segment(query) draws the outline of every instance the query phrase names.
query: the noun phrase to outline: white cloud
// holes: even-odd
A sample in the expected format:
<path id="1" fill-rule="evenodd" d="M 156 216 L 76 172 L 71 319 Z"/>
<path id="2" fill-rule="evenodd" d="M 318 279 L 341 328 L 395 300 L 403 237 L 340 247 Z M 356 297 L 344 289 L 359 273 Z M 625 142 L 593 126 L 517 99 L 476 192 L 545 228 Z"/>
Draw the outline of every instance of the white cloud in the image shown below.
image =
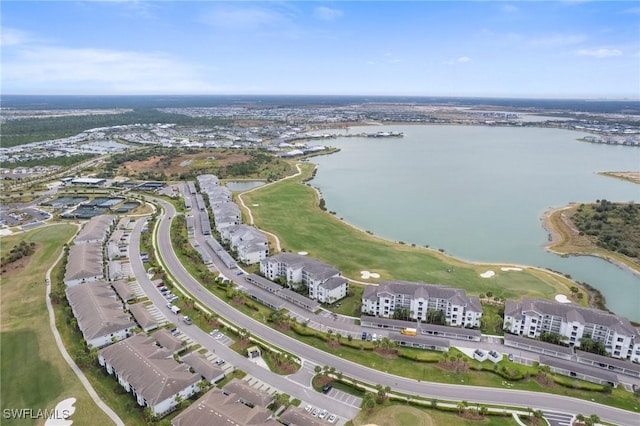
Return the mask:
<path id="1" fill-rule="evenodd" d="M 343 16 L 343 11 L 337 9 L 333 9 L 328 7 L 321 6 L 314 9 L 314 14 L 318 19 L 326 21 L 335 21 Z"/>
<path id="2" fill-rule="evenodd" d="M 533 47 L 546 48 L 556 48 L 573 45 L 583 42 L 586 38 L 586 36 L 582 34 L 554 34 L 546 36 L 537 37 L 530 40 L 528 44 Z"/>
<path id="3" fill-rule="evenodd" d="M 582 49 L 577 51 L 576 53 L 581 56 L 591 56 L 599 58 L 609 57 L 614 56 L 618 56 L 622 55 L 622 51 L 618 49 L 602 48 L 596 48 L 592 49 Z"/>
<path id="4" fill-rule="evenodd" d="M 469 63 L 473 61 L 472 58 L 465 56 L 461 56 L 453 60 L 451 60 L 445 61 L 445 64 L 450 65 L 460 64 Z"/>
<path id="5" fill-rule="evenodd" d="M 247 7 L 221 6 L 213 9 L 200 17 L 200 21 L 208 25 L 219 28 L 246 31 L 258 30 L 264 28 L 270 28 L 277 27 L 290 22 L 290 17 L 285 14 L 275 10 L 261 7 Z"/>
<path id="6" fill-rule="evenodd" d="M 20 91 L 27 89 L 38 90 L 44 87 L 48 88 L 58 86 L 73 91 L 81 91 L 85 87 L 99 87 L 100 93 L 210 93 L 219 89 L 207 83 L 201 77 L 203 70 L 198 67 L 180 61 L 164 53 L 153 53 L 86 48 L 82 49 L 44 46 L 32 46 L 17 50 L 3 60 L 3 86 L 5 92 Z"/>
<path id="7" fill-rule="evenodd" d="M 33 36 L 28 32 L 13 28 L 2 26 L 0 34 L 0 46 L 4 47 L 9 46 L 14 46 L 26 43 L 32 40 Z"/>

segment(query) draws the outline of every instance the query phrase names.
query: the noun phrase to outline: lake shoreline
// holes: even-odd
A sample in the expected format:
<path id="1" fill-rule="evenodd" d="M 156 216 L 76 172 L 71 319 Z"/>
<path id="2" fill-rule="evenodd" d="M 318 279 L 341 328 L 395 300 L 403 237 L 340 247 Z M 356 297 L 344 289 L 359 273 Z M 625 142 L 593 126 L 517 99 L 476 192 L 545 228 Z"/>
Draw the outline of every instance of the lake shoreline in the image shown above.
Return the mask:
<path id="1" fill-rule="evenodd" d="M 580 204 L 573 203 L 566 206 L 549 210 L 545 212 L 542 218 L 543 226 L 549 233 L 549 242 L 545 245 L 545 249 L 551 253 L 561 256 L 591 256 L 600 258 L 615 265 L 620 268 L 629 271 L 640 277 L 640 269 L 618 259 L 611 255 L 596 252 L 599 248 L 593 246 L 593 249 L 585 248 L 581 250 L 569 249 L 571 250 L 564 250 L 560 247 L 567 245 L 572 246 L 572 239 L 574 235 L 578 235 L 579 231 L 570 224 L 568 218 L 564 216 L 564 212 L 575 208 Z"/>

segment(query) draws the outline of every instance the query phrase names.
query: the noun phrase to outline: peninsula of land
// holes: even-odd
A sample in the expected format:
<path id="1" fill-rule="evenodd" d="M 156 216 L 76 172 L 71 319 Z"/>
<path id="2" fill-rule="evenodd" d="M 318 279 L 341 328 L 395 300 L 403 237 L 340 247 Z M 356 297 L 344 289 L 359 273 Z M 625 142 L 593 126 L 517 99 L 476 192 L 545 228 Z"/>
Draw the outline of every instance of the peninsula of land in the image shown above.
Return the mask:
<path id="1" fill-rule="evenodd" d="M 640 233 L 640 207 L 632 202 L 628 203 L 612 203 L 606 200 L 599 200 L 591 204 L 582 204 L 574 203 L 564 207 L 548 211 L 543 215 L 543 223 L 549 234 L 548 250 L 559 255 L 587 255 L 600 257 L 619 266 L 627 268 L 636 274 L 640 275 L 640 253 L 638 240 Z"/>

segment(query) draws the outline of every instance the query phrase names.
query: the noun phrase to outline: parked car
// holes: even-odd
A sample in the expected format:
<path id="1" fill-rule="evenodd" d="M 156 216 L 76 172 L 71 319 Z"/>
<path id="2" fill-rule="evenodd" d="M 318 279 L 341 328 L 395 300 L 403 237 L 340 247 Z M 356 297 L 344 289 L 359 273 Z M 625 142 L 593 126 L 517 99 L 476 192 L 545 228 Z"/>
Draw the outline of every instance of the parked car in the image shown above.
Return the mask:
<path id="1" fill-rule="evenodd" d="M 337 416 L 335 414 L 331 414 L 328 419 L 327 421 L 332 424 L 334 424 L 337 420 Z"/>
<path id="2" fill-rule="evenodd" d="M 367 333 L 365 332 L 363 332 L 361 338 L 363 340 L 367 340 Z"/>
<path id="3" fill-rule="evenodd" d="M 188 325 L 191 325 L 192 323 L 192 321 L 190 317 L 186 316 L 183 317 L 183 322 Z"/>
<path id="4" fill-rule="evenodd" d="M 327 416 L 328 412 L 326 409 L 324 409 L 319 413 L 318 417 L 321 419 L 323 419 Z"/>
<path id="5" fill-rule="evenodd" d="M 327 393 L 332 389 L 332 385 L 330 384 L 326 384 L 323 388 L 323 393 Z"/>

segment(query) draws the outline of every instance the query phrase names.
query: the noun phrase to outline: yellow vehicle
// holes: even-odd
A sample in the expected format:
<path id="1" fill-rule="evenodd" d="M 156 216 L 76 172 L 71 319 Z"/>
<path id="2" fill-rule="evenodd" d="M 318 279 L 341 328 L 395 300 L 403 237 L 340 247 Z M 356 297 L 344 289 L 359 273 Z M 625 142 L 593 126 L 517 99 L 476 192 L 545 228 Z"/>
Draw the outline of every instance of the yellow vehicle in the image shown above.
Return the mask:
<path id="1" fill-rule="evenodd" d="M 405 328 L 401 330 L 401 334 L 411 336 L 416 336 L 417 334 L 417 330 L 414 328 Z"/>

